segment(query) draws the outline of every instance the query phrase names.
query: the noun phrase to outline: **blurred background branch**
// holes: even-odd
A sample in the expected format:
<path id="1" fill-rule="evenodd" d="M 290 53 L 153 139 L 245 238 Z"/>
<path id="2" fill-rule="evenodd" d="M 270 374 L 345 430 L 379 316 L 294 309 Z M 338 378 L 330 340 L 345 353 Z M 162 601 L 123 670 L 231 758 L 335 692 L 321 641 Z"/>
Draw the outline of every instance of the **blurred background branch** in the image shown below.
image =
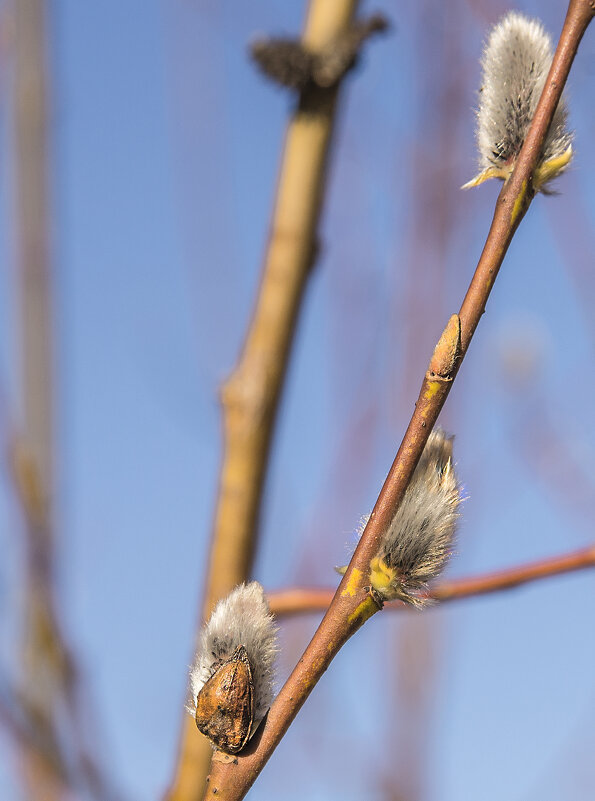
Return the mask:
<path id="1" fill-rule="evenodd" d="M 12 454 L 12 468 L 24 515 L 26 574 L 23 655 L 20 695 L 24 713 L 46 752 L 53 755 L 47 762 L 38 758 L 34 749 L 24 749 L 22 755 L 24 782 L 31 797 L 53 800 L 64 797 L 63 790 L 48 771 L 50 764 L 63 774 L 65 765 L 59 764 L 60 749 L 56 729 L 56 716 L 72 681 L 72 666 L 59 628 L 53 591 L 54 573 L 54 541 L 51 498 L 54 489 L 53 380 L 53 330 L 50 295 L 50 269 L 48 165 L 48 116 L 45 4 L 42 0 L 19 0 L 14 4 L 15 34 L 15 139 L 16 148 L 18 249 L 21 309 L 21 395 L 23 412 Z"/>
<path id="2" fill-rule="evenodd" d="M 119 797 L 99 766 L 97 747 L 88 749 L 81 716 L 91 715 L 91 699 L 81 686 L 81 680 L 61 619 L 58 593 L 55 491 L 56 483 L 54 345 L 56 328 L 52 310 L 52 268 L 50 168 L 48 155 L 51 150 L 47 15 L 45 0 L 17 0 L 12 7 L 14 22 L 14 110 L 16 242 L 20 304 L 19 368 L 21 412 L 10 425 L 5 419 L 9 470 L 22 513 L 24 569 L 22 636 L 22 666 L 13 687 L 7 678 L 0 711 L 0 719 L 8 729 L 20 758 L 24 791 L 29 798 L 44 801 L 65 801 L 73 791 L 88 791 L 93 798 L 112 799 Z"/>

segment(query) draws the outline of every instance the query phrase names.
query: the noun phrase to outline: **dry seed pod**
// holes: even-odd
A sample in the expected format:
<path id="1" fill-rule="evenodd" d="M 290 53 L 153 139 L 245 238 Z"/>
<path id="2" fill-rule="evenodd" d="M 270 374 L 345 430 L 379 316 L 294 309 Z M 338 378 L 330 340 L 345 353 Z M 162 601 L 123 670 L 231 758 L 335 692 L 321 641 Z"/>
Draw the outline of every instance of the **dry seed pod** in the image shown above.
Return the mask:
<path id="1" fill-rule="evenodd" d="M 276 637 L 277 631 L 261 586 L 257 581 L 237 587 L 224 599 L 217 604 L 201 635 L 200 643 L 190 674 L 190 699 L 187 709 L 195 717 L 198 729 L 211 739 L 214 746 L 229 753 L 235 753 L 243 748 L 269 708 L 273 695 L 274 658 L 277 650 Z"/>
<path id="2" fill-rule="evenodd" d="M 510 176 L 536 110 L 552 60 L 552 41 L 538 20 L 528 18 L 517 12 L 510 12 L 493 27 L 487 40 L 482 60 L 483 76 L 477 115 L 477 139 L 480 173 L 461 188 L 473 187 L 490 178 L 506 179 Z M 541 155 L 533 177 L 534 188 L 541 191 L 546 184 L 566 169 L 572 157 L 572 135 L 566 128 L 567 114 L 566 102 L 564 96 L 559 103 L 543 146 Z"/>

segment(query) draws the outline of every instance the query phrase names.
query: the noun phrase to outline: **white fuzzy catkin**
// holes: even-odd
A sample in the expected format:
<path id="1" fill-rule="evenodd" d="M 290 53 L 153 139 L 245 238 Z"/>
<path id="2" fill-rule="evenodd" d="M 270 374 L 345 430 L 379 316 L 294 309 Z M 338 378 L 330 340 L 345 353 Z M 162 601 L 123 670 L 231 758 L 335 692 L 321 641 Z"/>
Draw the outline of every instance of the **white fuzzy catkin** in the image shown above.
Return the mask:
<path id="1" fill-rule="evenodd" d="M 423 606 L 429 602 L 424 593 L 428 583 L 439 575 L 444 568 L 452 550 L 461 496 L 460 488 L 452 460 L 452 438 L 437 427 L 430 435 L 418 464 L 403 498 L 383 538 L 380 550 L 370 565 L 370 584 L 382 600 L 400 599 L 415 606 Z M 361 535 L 368 519 L 363 517 L 357 532 Z"/>
<path id="2" fill-rule="evenodd" d="M 193 716 L 196 711 L 196 699 L 200 690 L 227 658 L 241 645 L 245 647 L 250 663 L 254 688 L 254 730 L 269 708 L 273 697 L 274 663 L 277 650 L 277 627 L 271 614 L 261 585 L 256 581 L 237 587 L 225 598 L 218 602 L 209 620 L 204 626 L 195 659 L 189 674 L 190 698 L 187 708 Z"/>
<path id="3" fill-rule="evenodd" d="M 462 188 L 475 186 L 492 177 L 504 179 L 509 177 L 532 120 L 552 62 L 552 40 L 538 20 L 528 18 L 517 12 L 510 12 L 493 27 L 487 40 L 482 59 L 483 76 L 477 115 L 477 139 L 480 173 Z M 534 176 L 535 189 L 540 189 L 568 166 L 572 155 L 572 135 L 567 128 L 567 106 L 563 96 L 555 112 Z"/>
<path id="4" fill-rule="evenodd" d="M 451 553 L 460 503 L 460 490 L 452 459 L 452 438 L 438 427 L 430 435 L 410 483 L 385 536 L 379 556 L 388 567 L 396 570 L 397 579 L 404 594 L 412 596 L 409 600 L 414 601 L 416 592 L 424 589 L 428 583 L 442 572 Z"/>

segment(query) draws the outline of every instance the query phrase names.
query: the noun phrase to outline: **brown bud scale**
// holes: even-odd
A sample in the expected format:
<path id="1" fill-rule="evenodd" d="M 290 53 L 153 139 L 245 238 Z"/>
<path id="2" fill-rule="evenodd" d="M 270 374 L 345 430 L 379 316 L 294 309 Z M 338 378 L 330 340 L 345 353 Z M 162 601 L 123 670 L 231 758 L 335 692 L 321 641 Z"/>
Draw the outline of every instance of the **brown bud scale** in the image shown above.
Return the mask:
<path id="1" fill-rule="evenodd" d="M 208 681 L 204 684 L 197 697 L 195 718 L 198 729 L 213 742 L 216 747 L 227 753 L 234 754 L 242 750 L 248 741 L 252 730 L 254 711 L 254 689 L 251 666 L 244 646 L 240 645 L 229 658 L 222 663 Z"/>

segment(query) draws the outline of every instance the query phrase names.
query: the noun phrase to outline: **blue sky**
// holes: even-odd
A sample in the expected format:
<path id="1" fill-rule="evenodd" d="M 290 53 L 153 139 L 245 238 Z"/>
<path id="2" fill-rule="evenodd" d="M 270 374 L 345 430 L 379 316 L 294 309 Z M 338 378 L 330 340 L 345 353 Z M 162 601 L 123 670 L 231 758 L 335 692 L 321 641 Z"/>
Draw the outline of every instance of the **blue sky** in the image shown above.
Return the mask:
<path id="1" fill-rule="evenodd" d="M 264 81 L 247 62 L 246 45 L 257 33 L 295 33 L 301 26 L 306 4 L 259 0 L 251 4 L 142 0 L 94 3 L 59 0 L 50 7 L 54 306 L 58 445 L 56 522 L 60 537 L 60 587 L 65 619 L 87 675 L 107 765 L 131 799 L 158 798 L 171 776 L 211 525 L 220 453 L 218 386 L 234 365 L 256 291 L 290 98 Z M 271 589 L 295 583 L 330 585 L 360 516 L 370 510 L 404 431 L 432 348 L 449 315 L 458 308 L 484 242 L 499 186 L 492 182 L 465 194 L 457 188 L 475 173 L 472 112 L 480 77 L 478 62 L 486 29 L 509 7 L 502 3 L 379 3 L 363 3 L 363 12 L 383 10 L 393 23 L 391 34 L 373 41 L 343 94 L 321 231 L 322 253 L 306 294 L 273 448 L 254 576 Z M 338 656 L 251 793 L 256 798 L 381 798 L 382 780 L 405 788 L 418 801 L 551 801 L 592 798 L 595 695 L 592 628 L 594 575 L 581 573 L 419 614 L 379 615 Z M 440 422 L 456 435 L 456 458 L 468 498 L 449 575 L 468 575 L 570 550 L 591 542 L 593 342 L 595 170 L 593 93 L 595 40 L 588 31 L 568 86 L 577 153 L 573 170 L 559 182 L 560 197 L 537 197 L 516 237 Z M 2 95 L 2 389 L 18 418 L 11 193 L 10 90 L 5 80 Z M 285 626 L 280 679 L 298 658 L 317 621 L 311 616 Z M 557 35 L 563 22 L 560 4 L 527 2 L 519 6 Z M 6 483 L 0 504 L 5 532 L 18 520 Z M 420 687 L 408 686 L 407 658 L 419 660 Z M 11 600 L 11 577 L 2 575 L 4 604 Z M 4 742 L 3 772 L 11 767 Z M 408 741 L 416 756 L 404 762 Z M 372 670 L 372 687 L 359 680 Z"/>

